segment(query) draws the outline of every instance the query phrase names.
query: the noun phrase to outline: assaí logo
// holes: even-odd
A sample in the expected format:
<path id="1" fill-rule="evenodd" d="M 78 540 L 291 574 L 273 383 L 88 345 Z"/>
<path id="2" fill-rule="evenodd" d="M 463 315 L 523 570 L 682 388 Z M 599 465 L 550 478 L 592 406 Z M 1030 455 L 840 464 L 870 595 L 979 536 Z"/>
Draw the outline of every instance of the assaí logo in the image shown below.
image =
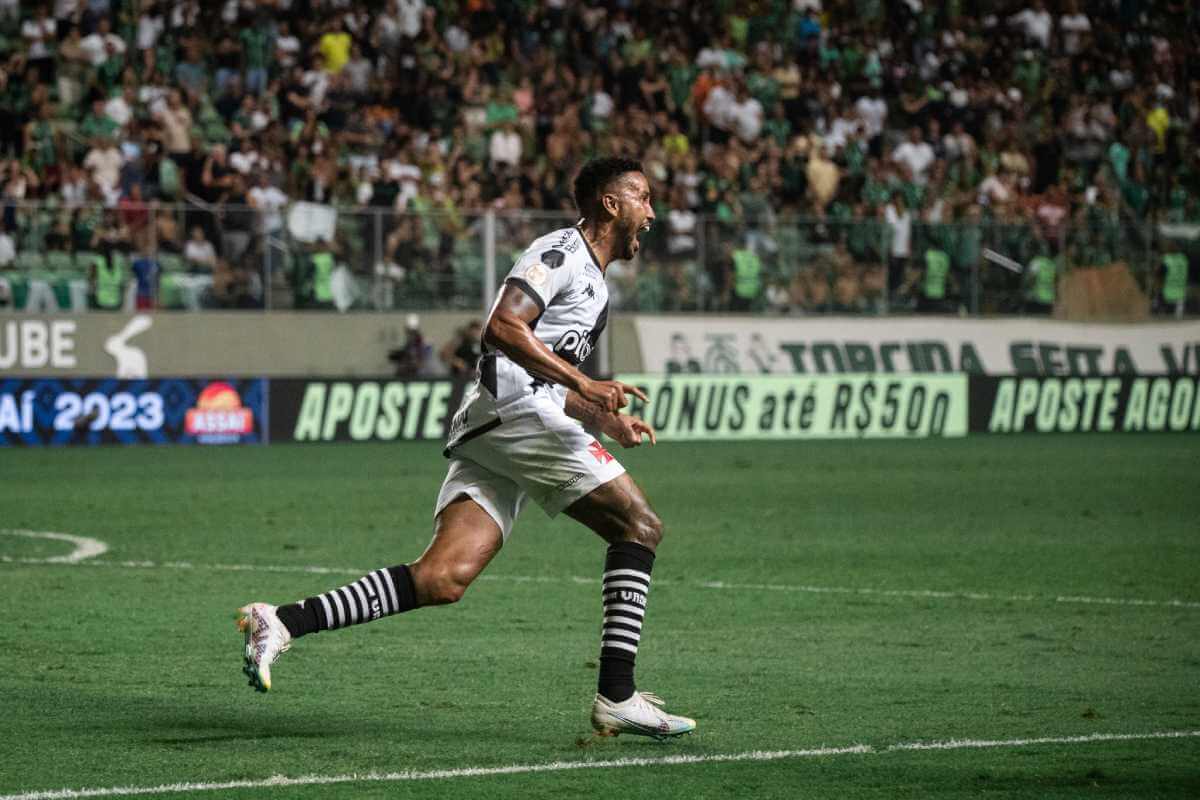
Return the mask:
<path id="1" fill-rule="evenodd" d="M 197 442 L 204 444 L 221 444 L 238 442 L 241 436 L 253 432 L 254 420 L 252 409 L 242 407 L 240 396 L 233 387 L 223 382 L 209 383 L 201 392 L 194 408 L 187 411 L 185 422 L 185 433 L 196 437 Z"/>

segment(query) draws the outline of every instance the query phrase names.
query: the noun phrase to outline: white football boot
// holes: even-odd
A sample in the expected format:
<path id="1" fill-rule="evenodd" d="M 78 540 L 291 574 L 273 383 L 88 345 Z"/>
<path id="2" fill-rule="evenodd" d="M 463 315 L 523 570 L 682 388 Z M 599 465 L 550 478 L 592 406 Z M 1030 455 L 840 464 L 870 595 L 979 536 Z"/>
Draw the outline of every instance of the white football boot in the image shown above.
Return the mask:
<path id="1" fill-rule="evenodd" d="M 265 603 L 252 603 L 239 609 L 237 628 L 245 633 L 244 672 L 249 679 L 249 684 L 260 692 L 268 692 L 271 687 L 270 667 L 279 655 L 290 648 L 292 637 L 276 613 L 276 607 Z"/>
<path id="2" fill-rule="evenodd" d="M 667 713 L 662 708 L 664 701 L 652 693 L 635 691 L 631 697 L 621 703 L 614 703 L 598 693 L 594 702 L 591 719 L 593 728 L 602 736 L 616 736 L 622 733 L 627 733 L 647 736 L 660 740 L 692 732 L 696 727 L 696 722 L 692 719 Z"/>

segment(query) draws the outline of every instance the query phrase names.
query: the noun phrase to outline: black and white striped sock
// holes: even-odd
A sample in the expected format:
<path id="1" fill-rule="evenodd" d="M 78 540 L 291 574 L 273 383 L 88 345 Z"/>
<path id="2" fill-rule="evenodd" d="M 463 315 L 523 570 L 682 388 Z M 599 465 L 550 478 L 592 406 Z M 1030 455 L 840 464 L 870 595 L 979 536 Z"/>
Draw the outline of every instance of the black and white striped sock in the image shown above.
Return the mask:
<path id="1" fill-rule="evenodd" d="M 655 558 L 654 552 L 635 542 L 619 542 L 608 547 L 602 583 L 604 617 L 603 621 L 598 692 L 610 701 L 621 702 L 629 698 L 635 692 L 634 669 L 644 616 L 651 572 Z"/>
<path id="2" fill-rule="evenodd" d="M 417 608 L 415 590 L 408 565 L 398 566 L 376 570 L 349 584 L 300 602 L 279 607 L 276 613 L 293 637 L 367 622 Z"/>

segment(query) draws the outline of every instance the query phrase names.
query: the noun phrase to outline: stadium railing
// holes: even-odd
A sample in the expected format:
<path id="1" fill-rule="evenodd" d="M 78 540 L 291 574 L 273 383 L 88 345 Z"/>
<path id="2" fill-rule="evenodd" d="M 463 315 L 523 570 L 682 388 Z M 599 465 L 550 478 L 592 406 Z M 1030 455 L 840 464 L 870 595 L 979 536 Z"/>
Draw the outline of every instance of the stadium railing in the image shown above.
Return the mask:
<path id="1" fill-rule="evenodd" d="M 407 211 L 295 203 L 271 212 L 244 206 L 211 206 L 191 197 L 185 203 L 102 206 L 7 202 L 3 208 L 3 233 L 12 239 L 13 258 L 0 265 L 0 308 L 43 311 L 119 310 L 137 307 L 140 281 L 143 307 L 185 310 L 221 308 L 375 311 L 414 309 L 487 309 L 497 285 L 523 248 L 538 235 L 575 222 L 573 214 L 527 210 L 475 212 L 432 208 L 418 202 Z M 1200 264 L 1200 225 L 1136 224 L 1089 215 L 1051 227 L 1021 218 L 1006 222 L 913 223 L 907 256 L 898 254 L 895 232 L 882 218 L 808 217 L 665 214 L 647 235 L 637 261 L 610 267 L 609 282 L 614 308 L 627 311 L 881 314 L 923 312 L 969 315 L 1045 314 L 1062 303 L 1088 304 L 1093 294 L 1159 315 L 1196 314 L 1196 268 L 1187 276 L 1187 264 Z M 197 260 L 188 239 L 211 243 L 214 261 Z M 1166 277 L 1183 263 L 1183 291 Z M 119 301 L 102 291 L 105 281 L 119 285 Z"/>

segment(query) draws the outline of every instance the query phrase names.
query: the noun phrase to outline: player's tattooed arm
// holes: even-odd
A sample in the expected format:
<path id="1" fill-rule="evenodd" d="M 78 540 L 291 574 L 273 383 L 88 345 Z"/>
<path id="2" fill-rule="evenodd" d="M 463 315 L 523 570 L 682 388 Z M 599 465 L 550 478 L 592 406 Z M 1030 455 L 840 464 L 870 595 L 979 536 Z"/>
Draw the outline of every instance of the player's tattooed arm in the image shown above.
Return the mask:
<path id="1" fill-rule="evenodd" d="M 509 358 L 532 374 L 563 386 L 605 410 L 615 412 L 627 404 L 627 393 L 647 401 L 645 394 L 637 387 L 617 381 L 592 380 L 577 368 L 558 356 L 533 334 L 532 325 L 542 312 L 541 307 L 521 288 L 508 283 L 503 289 L 485 327 L 484 340 L 488 345 L 501 351 Z"/>
<path id="2" fill-rule="evenodd" d="M 642 419 L 624 414 L 606 411 L 598 405 L 588 401 L 574 391 L 568 391 L 564 407 L 565 413 L 578 420 L 594 435 L 598 432 L 606 434 L 615 440 L 625 448 L 639 446 L 642 442 L 643 435 L 648 435 L 651 445 L 656 444 L 656 436 L 652 427 Z"/>

